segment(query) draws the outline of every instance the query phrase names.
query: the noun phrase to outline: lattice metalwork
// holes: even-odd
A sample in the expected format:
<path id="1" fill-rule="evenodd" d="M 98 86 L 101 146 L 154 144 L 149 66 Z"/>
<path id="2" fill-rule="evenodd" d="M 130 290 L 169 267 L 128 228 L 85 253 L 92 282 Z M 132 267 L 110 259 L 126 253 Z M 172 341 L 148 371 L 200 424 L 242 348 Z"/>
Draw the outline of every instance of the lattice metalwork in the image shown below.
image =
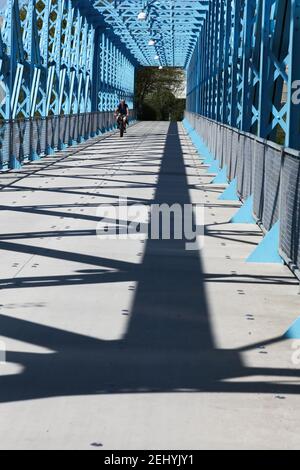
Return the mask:
<path id="1" fill-rule="evenodd" d="M 0 120 L 11 122 L 17 119 L 29 119 L 112 111 L 121 97 L 125 97 L 132 108 L 136 67 L 151 65 L 183 67 L 187 68 L 188 86 L 187 109 L 264 138 L 280 141 L 293 148 L 300 148 L 300 55 L 296 52 L 300 41 L 300 0 L 63 0 L 0 0 Z M 5 131 L 5 139 L 9 139 L 9 131 Z"/>
<path id="2" fill-rule="evenodd" d="M 109 31 L 106 31 L 101 15 L 97 12 L 95 17 L 90 2 L 81 2 L 69 0 L 0 0 L 0 118 L 7 120 L 22 118 L 45 117 L 53 115 L 71 114 L 95 111 L 109 111 L 113 109 L 120 98 L 126 96 L 131 105 L 133 101 L 135 66 L 124 48 L 113 43 Z"/>
<path id="3" fill-rule="evenodd" d="M 189 61 L 192 54 L 200 32 L 210 0 L 201 1 L 197 0 L 147 0 L 92 0 L 93 7 L 102 14 L 107 24 L 111 25 L 114 31 L 142 66 L 154 66 L 158 64 L 165 66 L 185 67 Z M 140 13 L 144 13 L 143 21 L 138 18 Z"/>
<path id="4" fill-rule="evenodd" d="M 208 12 L 188 69 L 188 110 L 195 112 L 248 132 L 252 132 L 263 138 L 274 140 L 296 149 L 300 149 L 300 101 L 299 96 L 300 80 L 300 55 L 298 51 L 300 42 L 300 0 L 210 0 L 208 7 Z"/>

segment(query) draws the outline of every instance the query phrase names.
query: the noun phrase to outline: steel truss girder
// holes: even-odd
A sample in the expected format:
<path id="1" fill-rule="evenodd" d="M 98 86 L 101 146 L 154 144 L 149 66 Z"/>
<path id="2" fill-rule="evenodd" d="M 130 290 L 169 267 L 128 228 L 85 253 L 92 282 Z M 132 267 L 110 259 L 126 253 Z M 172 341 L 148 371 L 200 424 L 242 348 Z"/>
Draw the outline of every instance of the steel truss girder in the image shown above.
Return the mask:
<path id="1" fill-rule="evenodd" d="M 284 135 L 285 145 L 300 149 L 300 114 L 299 95 L 300 57 L 296 47 L 300 45 L 300 0 L 212 0 L 196 47 L 188 68 L 187 109 L 248 132 L 252 132 L 263 138 L 279 141 Z"/>
<path id="2" fill-rule="evenodd" d="M 98 110 L 112 111 L 120 97 L 126 97 L 132 108 L 133 102 L 135 68 L 126 55 L 109 38 L 105 31 L 100 31 L 101 26 L 93 22 L 79 7 L 77 1 L 69 0 L 6 0 L 0 4 L 0 119 L 9 120 L 18 118 L 45 117 L 52 115 L 83 113 Z M 105 76 L 102 75 L 102 62 L 107 69 Z M 96 39 L 100 37 L 104 38 L 100 44 Z"/>
<path id="3" fill-rule="evenodd" d="M 185 67 L 189 61 L 198 38 L 210 0 L 166 0 L 162 1 L 128 0 L 92 0 L 93 7 L 103 15 L 106 23 L 112 26 L 113 30 L 142 66 L 154 66 L 160 63 L 161 65 Z M 138 21 L 138 15 L 143 9 L 148 14 L 145 22 Z M 148 45 L 150 38 L 156 41 L 155 47 Z M 159 55 L 159 62 L 154 58 Z"/>

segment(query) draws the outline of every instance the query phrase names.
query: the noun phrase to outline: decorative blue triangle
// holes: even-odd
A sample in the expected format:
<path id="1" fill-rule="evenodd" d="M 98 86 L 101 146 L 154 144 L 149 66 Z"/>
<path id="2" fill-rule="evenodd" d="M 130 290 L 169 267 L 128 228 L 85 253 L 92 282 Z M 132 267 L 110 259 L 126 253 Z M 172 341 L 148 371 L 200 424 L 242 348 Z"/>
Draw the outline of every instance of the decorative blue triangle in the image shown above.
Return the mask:
<path id="1" fill-rule="evenodd" d="M 11 156 L 10 161 L 10 165 L 11 169 L 20 169 L 22 168 L 22 164 L 21 163 L 15 156 Z"/>
<path id="2" fill-rule="evenodd" d="M 203 158 L 205 164 L 210 164 L 214 161 L 214 157 L 213 156 L 203 142 L 199 136 L 195 137 L 197 138 L 192 139 L 192 141 L 198 152 L 202 160 Z"/>
<path id="3" fill-rule="evenodd" d="M 250 196 L 244 203 L 238 211 L 233 217 L 230 222 L 233 223 L 252 224 L 256 224 L 255 220 L 253 216 L 253 196 Z"/>
<path id="4" fill-rule="evenodd" d="M 248 263 L 270 263 L 283 264 L 283 261 L 279 254 L 280 229 L 280 224 L 278 221 L 273 227 L 267 234 L 262 241 L 250 256 L 247 260 Z"/>
<path id="5" fill-rule="evenodd" d="M 204 147 L 204 144 L 202 140 L 198 134 L 197 134 L 195 130 L 192 130 L 190 134 L 190 137 L 193 143 L 197 148 L 200 152 Z"/>
<path id="6" fill-rule="evenodd" d="M 192 127 L 186 119 L 183 119 L 183 124 L 189 135 L 201 158 L 202 159 L 203 159 L 205 164 L 209 164 L 213 162 L 214 161 L 214 157 L 213 156 L 209 151 L 202 139 L 196 131 L 196 130 L 192 128 Z"/>
<path id="7" fill-rule="evenodd" d="M 188 133 L 192 131 L 193 129 L 187 119 L 186 118 L 183 120 L 183 124 L 186 129 Z"/>
<path id="8" fill-rule="evenodd" d="M 30 157 L 30 160 L 33 161 L 37 161 L 41 159 L 41 158 L 38 154 L 37 152 L 33 152 Z"/>
<path id="9" fill-rule="evenodd" d="M 235 178 L 230 184 L 226 190 L 220 195 L 218 199 L 220 200 L 227 201 L 239 201 L 239 199 L 237 195 L 237 182 Z"/>
<path id="10" fill-rule="evenodd" d="M 50 146 L 48 146 L 46 150 L 47 155 L 53 155 L 55 152 L 54 148 L 53 148 Z"/>
<path id="11" fill-rule="evenodd" d="M 286 333 L 285 333 L 284 337 L 288 339 L 300 339 L 300 316 L 292 325 Z"/>
<path id="12" fill-rule="evenodd" d="M 227 172 L 227 168 L 225 166 L 217 175 L 213 180 L 211 184 L 228 184 Z"/>
<path id="13" fill-rule="evenodd" d="M 207 173 L 218 174 L 220 171 L 220 169 L 217 161 L 214 160 L 207 170 Z"/>
<path id="14" fill-rule="evenodd" d="M 67 148 L 68 146 L 68 145 L 62 142 L 59 144 L 59 150 L 63 150 Z"/>
<path id="15" fill-rule="evenodd" d="M 207 148 L 206 148 L 202 150 L 201 155 L 203 158 L 203 163 L 207 165 L 207 164 L 209 165 L 213 163 L 214 159 L 213 155 L 211 154 Z"/>

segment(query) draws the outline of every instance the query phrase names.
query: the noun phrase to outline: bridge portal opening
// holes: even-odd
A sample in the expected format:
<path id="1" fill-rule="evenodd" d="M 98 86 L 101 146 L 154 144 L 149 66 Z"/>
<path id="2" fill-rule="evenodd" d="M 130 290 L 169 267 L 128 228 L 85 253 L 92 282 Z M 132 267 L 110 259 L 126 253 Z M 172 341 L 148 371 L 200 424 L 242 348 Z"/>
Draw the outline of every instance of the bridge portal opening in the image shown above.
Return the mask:
<path id="1" fill-rule="evenodd" d="M 138 119 L 148 121 L 169 121 L 173 122 L 182 121 L 184 117 L 184 113 L 186 106 L 186 76 L 185 72 L 182 68 L 174 67 L 145 67 L 139 69 L 136 75 L 135 98 Z"/>

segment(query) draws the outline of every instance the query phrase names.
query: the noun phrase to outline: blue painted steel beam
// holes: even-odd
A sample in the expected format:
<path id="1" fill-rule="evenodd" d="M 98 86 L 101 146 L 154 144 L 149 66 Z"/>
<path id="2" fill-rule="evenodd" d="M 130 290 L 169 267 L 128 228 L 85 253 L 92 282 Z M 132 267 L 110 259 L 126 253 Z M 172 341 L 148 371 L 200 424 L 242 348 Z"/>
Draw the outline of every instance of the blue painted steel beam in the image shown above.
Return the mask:
<path id="1" fill-rule="evenodd" d="M 300 42 L 300 0 L 176 0 L 0 0 L 0 118 L 3 122 L 19 119 L 46 118 L 50 116 L 76 115 L 93 111 L 112 111 L 121 97 L 125 97 L 132 109 L 136 68 L 140 66 L 155 65 L 186 67 L 187 71 L 187 110 L 272 140 L 284 137 L 286 145 L 300 150 L 300 57 L 297 48 Z M 142 10 L 145 14 L 143 22 L 138 17 Z"/>
<path id="2" fill-rule="evenodd" d="M 0 34 L 0 118 L 6 120 L 65 115 L 115 109 L 117 102 L 121 97 L 126 96 L 131 106 L 133 102 L 135 67 L 134 59 L 127 49 L 124 55 L 124 46 L 118 48 L 111 38 L 109 27 L 107 33 L 104 18 L 86 2 L 84 7 L 82 2 L 67 0 L 3 0 L 0 4 L 1 29 Z M 102 70 L 103 63 L 108 67 L 107 72 L 103 77 Z M 105 101 L 102 94 L 109 98 Z M 95 15 L 99 20 L 95 22 Z"/>
<path id="3" fill-rule="evenodd" d="M 298 51 L 300 42 L 300 0 L 210 0 L 197 45 L 191 58 L 187 71 L 188 82 L 187 87 L 187 110 L 224 123 L 244 131 L 253 133 L 263 138 L 279 142 L 283 140 L 285 145 L 300 150 L 300 56 Z"/>

